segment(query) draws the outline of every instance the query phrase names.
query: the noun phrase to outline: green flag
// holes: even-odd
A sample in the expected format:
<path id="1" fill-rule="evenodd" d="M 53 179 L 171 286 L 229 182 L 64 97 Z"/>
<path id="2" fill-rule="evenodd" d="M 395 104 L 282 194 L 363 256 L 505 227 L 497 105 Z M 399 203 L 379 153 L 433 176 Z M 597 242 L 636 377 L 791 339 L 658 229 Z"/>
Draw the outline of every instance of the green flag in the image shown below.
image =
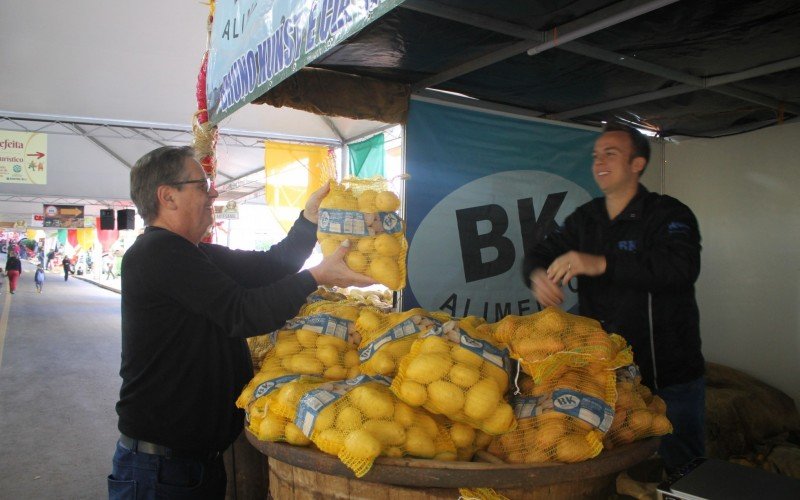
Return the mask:
<path id="1" fill-rule="evenodd" d="M 67 229 L 58 229 L 57 238 L 58 242 L 62 245 L 66 244 L 68 237 L 67 233 Z"/>
<path id="2" fill-rule="evenodd" d="M 349 158 L 349 174 L 359 178 L 369 178 L 379 176 L 384 177 L 384 158 L 385 154 L 384 143 L 384 134 L 381 133 L 361 142 L 348 144 Z"/>

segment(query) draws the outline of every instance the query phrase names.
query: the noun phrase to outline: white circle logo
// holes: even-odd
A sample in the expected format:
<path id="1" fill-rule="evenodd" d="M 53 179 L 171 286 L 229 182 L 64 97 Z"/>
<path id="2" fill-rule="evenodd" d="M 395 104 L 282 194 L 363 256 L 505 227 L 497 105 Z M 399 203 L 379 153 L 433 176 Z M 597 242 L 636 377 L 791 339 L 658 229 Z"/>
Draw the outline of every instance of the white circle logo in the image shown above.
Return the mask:
<path id="1" fill-rule="evenodd" d="M 442 310 L 454 316 L 477 315 L 495 323 L 507 314 L 522 315 L 534 313 L 539 308 L 522 280 L 522 262 L 525 253 L 578 207 L 591 199 L 589 193 L 576 183 L 551 173 L 533 170 L 517 170 L 497 173 L 470 182 L 442 199 L 423 219 L 413 237 L 408 254 L 408 274 L 410 286 L 421 307 L 431 310 Z M 564 310 L 570 310 L 577 302 L 577 295 L 565 287 Z"/>

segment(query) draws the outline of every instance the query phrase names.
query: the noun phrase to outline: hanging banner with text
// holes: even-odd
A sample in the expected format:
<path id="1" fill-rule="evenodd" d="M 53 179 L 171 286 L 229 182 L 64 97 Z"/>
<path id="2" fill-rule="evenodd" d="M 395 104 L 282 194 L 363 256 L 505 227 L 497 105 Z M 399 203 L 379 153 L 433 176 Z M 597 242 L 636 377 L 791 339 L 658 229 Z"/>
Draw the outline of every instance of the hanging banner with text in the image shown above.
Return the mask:
<path id="1" fill-rule="evenodd" d="M 601 194 L 594 183 L 591 170 L 593 144 L 599 132 L 414 99 L 411 103 L 407 128 L 406 172 L 411 176 L 406 185 L 407 236 L 410 242 L 408 257 L 409 288 L 404 291 L 402 308 L 422 307 L 429 310 L 441 310 L 455 316 L 477 315 L 494 322 L 509 314 L 522 315 L 538 311 L 538 306 L 522 280 L 521 267 L 525 252 L 582 204 Z M 577 304 L 577 294 L 567 290 L 564 307 L 568 311 Z"/>
<path id="2" fill-rule="evenodd" d="M 402 2 L 402 0 L 240 0 L 236 2 L 216 2 L 207 69 L 206 90 L 210 123 L 216 124 L 237 109 L 263 94 L 307 64 L 313 61 Z"/>
<path id="3" fill-rule="evenodd" d="M 83 228 L 85 224 L 84 211 L 84 206 L 62 205 L 44 205 L 43 210 L 44 220 L 43 227 L 62 228 Z"/>
<path id="4" fill-rule="evenodd" d="M 20 132 L 0 130 L 0 183 L 31 184 L 46 184 L 47 176 L 47 135 L 39 133 Z"/>

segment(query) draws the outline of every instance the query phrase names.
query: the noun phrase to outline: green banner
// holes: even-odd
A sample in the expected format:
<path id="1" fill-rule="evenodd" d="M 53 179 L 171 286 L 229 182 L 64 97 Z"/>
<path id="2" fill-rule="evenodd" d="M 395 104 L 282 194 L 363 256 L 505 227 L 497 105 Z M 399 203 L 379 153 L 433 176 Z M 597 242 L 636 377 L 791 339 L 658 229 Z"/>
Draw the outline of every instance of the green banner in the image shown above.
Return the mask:
<path id="1" fill-rule="evenodd" d="M 207 104 L 210 122 L 216 124 L 236 110 L 260 96 L 304 66 L 325 54 L 338 44 L 401 3 L 403 0 L 240 0 L 236 2 L 216 2 L 210 43 L 206 82 Z"/>
<path id="2" fill-rule="evenodd" d="M 364 141 L 353 143 L 348 145 L 349 163 L 349 174 L 361 178 L 369 178 L 379 176 L 384 177 L 384 159 L 385 155 L 384 138 L 384 134 L 379 134 Z"/>

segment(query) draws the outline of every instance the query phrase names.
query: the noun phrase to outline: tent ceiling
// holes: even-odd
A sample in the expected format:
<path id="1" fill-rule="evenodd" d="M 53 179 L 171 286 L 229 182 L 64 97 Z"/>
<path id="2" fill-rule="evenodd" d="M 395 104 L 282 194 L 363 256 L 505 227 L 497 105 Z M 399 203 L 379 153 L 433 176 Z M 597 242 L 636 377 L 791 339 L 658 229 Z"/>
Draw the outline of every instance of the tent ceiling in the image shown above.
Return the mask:
<path id="1" fill-rule="evenodd" d="M 607 120 L 621 120 L 658 131 L 662 136 L 722 136 L 774 124 L 800 115 L 800 46 L 796 29 L 800 24 L 800 3 L 794 0 L 738 0 L 701 2 L 669 0 L 501 0 L 490 2 L 471 0 L 408 0 L 314 63 L 313 67 L 406 83 L 417 93 L 432 89 L 453 92 L 494 104 L 515 106 L 542 117 L 597 126 Z"/>
<path id="2" fill-rule="evenodd" d="M 129 169 L 141 155 L 162 144 L 184 145 L 192 142 L 191 123 L 196 106 L 195 91 L 197 74 L 206 45 L 207 2 L 147 0 L 123 2 L 28 0 L 11 4 L 0 17 L 0 60 L 3 64 L 3 75 L 0 79 L 0 130 L 39 131 L 48 134 L 48 185 L 0 184 L 0 216 L 13 213 L 17 219 L 29 214 L 36 204 L 51 203 L 121 206 L 129 204 L 128 183 Z M 263 167 L 263 139 L 332 144 L 369 132 L 383 124 L 340 118 L 325 118 L 293 109 L 249 105 L 222 122 L 218 151 L 218 185 L 230 182 Z M 249 203 L 264 203 L 258 194 L 247 197 Z"/>

